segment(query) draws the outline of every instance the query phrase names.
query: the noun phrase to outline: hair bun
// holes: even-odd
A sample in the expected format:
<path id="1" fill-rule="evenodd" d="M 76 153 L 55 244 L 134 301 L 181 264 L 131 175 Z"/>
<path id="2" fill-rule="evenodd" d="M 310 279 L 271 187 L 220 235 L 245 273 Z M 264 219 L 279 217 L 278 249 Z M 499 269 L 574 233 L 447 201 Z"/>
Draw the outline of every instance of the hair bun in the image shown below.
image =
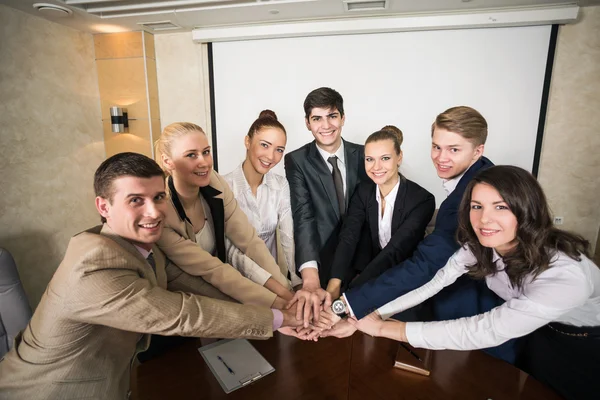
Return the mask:
<path id="1" fill-rule="evenodd" d="M 393 125 L 387 125 L 382 128 L 381 127 L 381 131 L 386 131 L 393 134 L 398 138 L 400 146 L 403 142 L 403 134 L 401 130 L 395 126 Z"/>
<path id="2" fill-rule="evenodd" d="M 262 111 L 261 111 L 258 118 L 261 119 L 272 119 L 276 121 L 278 120 L 277 116 L 274 111 L 267 109 Z"/>

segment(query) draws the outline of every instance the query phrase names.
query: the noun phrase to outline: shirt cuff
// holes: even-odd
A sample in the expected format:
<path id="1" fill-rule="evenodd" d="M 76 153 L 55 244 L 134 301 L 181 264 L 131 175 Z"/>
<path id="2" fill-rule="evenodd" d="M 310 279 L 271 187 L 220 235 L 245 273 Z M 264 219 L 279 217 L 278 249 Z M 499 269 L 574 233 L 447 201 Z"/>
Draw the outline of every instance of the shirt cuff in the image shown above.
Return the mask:
<path id="1" fill-rule="evenodd" d="M 342 295 L 342 296 L 345 302 L 348 309 L 349 314 L 350 316 L 355 317 L 355 316 L 354 312 L 353 312 L 350 304 L 344 292 Z"/>
<path id="2" fill-rule="evenodd" d="M 407 322 L 405 325 L 405 332 L 408 343 L 414 347 L 419 348 L 427 348 L 423 336 L 423 328 L 424 322 Z"/>
<path id="3" fill-rule="evenodd" d="M 283 321 L 283 314 L 280 310 L 276 309 L 271 309 L 271 310 L 273 314 L 273 331 L 275 331 L 282 327 Z"/>
<path id="4" fill-rule="evenodd" d="M 318 270 L 318 264 L 315 260 L 311 260 L 304 263 L 299 267 L 298 271 L 300 272 L 305 268 L 314 268 Z"/>
<path id="5" fill-rule="evenodd" d="M 396 308 L 391 305 L 392 301 L 377 309 L 377 310 L 380 316 L 383 320 L 387 320 L 388 319 L 392 316 L 400 312 Z"/>

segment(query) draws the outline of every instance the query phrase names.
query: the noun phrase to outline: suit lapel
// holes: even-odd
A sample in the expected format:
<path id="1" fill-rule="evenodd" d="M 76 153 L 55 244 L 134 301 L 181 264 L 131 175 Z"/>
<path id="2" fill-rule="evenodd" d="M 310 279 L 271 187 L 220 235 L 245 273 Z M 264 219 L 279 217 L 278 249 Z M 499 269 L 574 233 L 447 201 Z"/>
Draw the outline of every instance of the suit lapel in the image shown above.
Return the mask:
<path id="1" fill-rule="evenodd" d="M 307 159 L 316 171 L 319 178 L 320 179 L 326 194 L 329 199 L 331 206 L 335 211 L 337 218 L 340 219 L 340 215 L 334 183 L 332 174 L 325 163 L 325 161 L 317 149 L 316 142 L 313 141 L 310 146 Z"/>
<path id="2" fill-rule="evenodd" d="M 392 235 L 396 232 L 400 225 L 402 221 L 402 217 L 404 213 L 406 199 L 407 189 L 406 179 L 400 174 L 400 183 L 398 191 L 393 209 L 392 222 Z"/>
<path id="3" fill-rule="evenodd" d="M 115 242 L 121 247 L 137 259 L 143 267 L 145 274 L 145 278 L 158 285 L 158 280 L 157 275 L 147 261 L 137 249 L 134 245 L 129 242 L 118 235 L 105 223 L 101 229 L 100 234 L 109 238 Z M 157 270 L 161 269 L 158 260 L 155 258 Z M 162 268 L 164 271 L 164 261 L 162 261 Z M 166 281 L 165 286 L 166 288 Z"/>
<path id="4" fill-rule="evenodd" d="M 356 146 L 344 141 L 344 145 L 346 161 L 346 191 L 345 195 L 346 207 L 347 209 L 349 204 L 350 198 L 351 188 L 355 188 L 357 183 L 360 158 Z"/>
<path id="5" fill-rule="evenodd" d="M 379 205 L 376 199 L 376 195 L 375 191 L 378 190 L 377 185 L 372 185 L 370 192 L 368 195 L 367 213 L 367 217 L 369 225 L 373 246 L 374 249 L 379 248 L 379 231 L 378 227 L 379 221 Z"/>
<path id="6" fill-rule="evenodd" d="M 217 249 L 217 254 L 220 260 L 224 263 L 226 263 L 225 253 L 225 244 L 224 239 L 225 235 L 224 208 L 223 200 L 215 196 L 221 194 L 222 192 L 210 186 L 200 187 L 200 192 L 209 206 L 212 216 L 215 234 L 216 245 Z"/>

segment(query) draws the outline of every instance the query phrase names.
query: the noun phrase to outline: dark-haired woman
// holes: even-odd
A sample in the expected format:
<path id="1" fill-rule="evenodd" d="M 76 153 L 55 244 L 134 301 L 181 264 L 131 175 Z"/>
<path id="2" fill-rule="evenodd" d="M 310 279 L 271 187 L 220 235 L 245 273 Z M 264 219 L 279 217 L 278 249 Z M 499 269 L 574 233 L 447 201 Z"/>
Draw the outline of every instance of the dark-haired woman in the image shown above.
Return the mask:
<path id="1" fill-rule="evenodd" d="M 240 207 L 256 230 L 260 238 L 264 241 L 275 260 L 279 259 L 278 255 L 277 236 L 280 241 L 280 245 L 286 265 L 282 271 L 286 276 L 289 272 L 293 288 L 302 284 L 302 280 L 295 273 L 293 223 L 291 210 L 289 185 L 286 178 L 271 171 L 282 159 L 287 141 L 286 131 L 274 112 L 270 110 L 263 110 L 251 126 L 245 138 L 246 158 L 235 170 L 224 176 L 231 188 Z M 236 254 L 233 247 L 230 253 Z"/>
<path id="2" fill-rule="evenodd" d="M 524 369 L 568 399 L 597 399 L 600 393 L 600 380 L 598 376 L 600 361 L 600 270 L 587 256 L 588 242 L 581 237 L 553 227 L 547 202 L 541 187 L 532 175 L 521 168 L 509 166 L 496 166 L 482 172 L 473 179 L 466 191 L 460 208 L 458 237 L 462 247 L 435 276 L 429 283 L 391 302 L 359 321 L 349 320 L 359 329 L 367 333 L 406 342 L 420 348 L 467 350 L 485 348 L 498 345 L 510 339 L 531 334 L 528 338 L 524 356 Z M 486 313 L 468 318 L 436 322 L 403 322 L 384 319 L 422 302 L 453 282 L 464 273 L 486 281 L 487 286 L 507 302 Z"/>
<path id="3" fill-rule="evenodd" d="M 365 145 L 365 170 L 370 179 L 362 182 L 358 185 L 351 199 L 341 232 L 332 267 L 331 278 L 328 283 L 327 290 L 335 300 L 348 286 L 358 286 L 367 281 L 378 276 L 391 267 L 398 264 L 410 256 L 419 242 L 423 239 L 426 227 L 431 219 L 435 209 L 435 199 L 433 195 L 417 184 L 407 179 L 398 172 L 402 159 L 401 145 L 403 140 L 402 132 L 397 127 L 389 125 L 368 136 Z"/>

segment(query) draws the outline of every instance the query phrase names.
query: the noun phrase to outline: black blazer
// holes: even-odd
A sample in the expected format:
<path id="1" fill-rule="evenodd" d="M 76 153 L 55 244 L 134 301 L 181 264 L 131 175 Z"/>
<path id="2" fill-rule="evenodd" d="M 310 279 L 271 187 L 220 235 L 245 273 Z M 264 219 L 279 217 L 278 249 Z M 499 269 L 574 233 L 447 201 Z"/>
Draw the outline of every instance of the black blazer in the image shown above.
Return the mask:
<path id="1" fill-rule="evenodd" d="M 377 185 L 370 179 L 359 184 L 351 200 L 350 206 L 340 234 L 339 242 L 332 267 L 332 278 L 342 279 L 342 288 L 345 289 L 359 271 L 360 275 L 352 282 L 353 287 L 380 275 L 381 273 L 411 256 L 418 243 L 423 239 L 426 227 L 432 217 L 435 210 L 435 197 L 429 192 L 417 184 L 400 175 L 400 184 L 393 208 L 392 223 L 392 236 L 388 244 L 382 250 L 379 243 L 378 228 L 378 211 L 379 205 L 376 199 Z M 365 224 L 369 227 L 370 235 L 370 249 L 357 248 L 360 238 L 361 230 Z M 370 252 L 372 257 L 366 265 L 357 265 L 353 262 L 365 251 Z"/>
<path id="2" fill-rule="evenodd" d="M 341 225 L 340 216 L 332 174 L 317 149 L 315 140 L 290 153 L 285 156 L 285 169 L 290 188 L 292 213 L 294 224 L 295 258 L 297 268 L 307 261 L 316 260 L 319 264 L 319 273 L 322 285 L 326 285 L 330 276 L 330 270 Z M 364 146 L 344 141 L 346 173 L 346 202 L 347 206 L 358 182 L 368 179 L 364 166 Z"/>

